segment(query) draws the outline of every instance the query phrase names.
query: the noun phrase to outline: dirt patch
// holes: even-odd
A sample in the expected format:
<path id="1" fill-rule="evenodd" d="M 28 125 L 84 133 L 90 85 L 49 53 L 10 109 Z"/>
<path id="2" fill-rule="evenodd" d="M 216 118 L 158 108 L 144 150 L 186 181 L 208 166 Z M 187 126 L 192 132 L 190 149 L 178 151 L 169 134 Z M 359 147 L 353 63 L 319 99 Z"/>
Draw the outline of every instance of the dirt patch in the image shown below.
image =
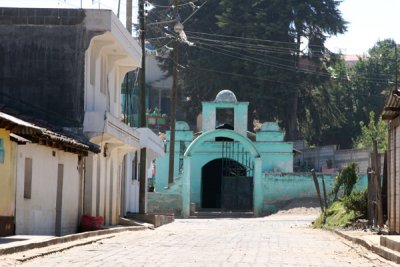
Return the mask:
<path id="1" fill-rule="evenodd" d="M 288 204 L 277 212 L 276 215 L 314 215 L 318 216 L 319 215 L 321 211 L 318 198 L 300 198 L 292 200 L 288 203 Z"/>

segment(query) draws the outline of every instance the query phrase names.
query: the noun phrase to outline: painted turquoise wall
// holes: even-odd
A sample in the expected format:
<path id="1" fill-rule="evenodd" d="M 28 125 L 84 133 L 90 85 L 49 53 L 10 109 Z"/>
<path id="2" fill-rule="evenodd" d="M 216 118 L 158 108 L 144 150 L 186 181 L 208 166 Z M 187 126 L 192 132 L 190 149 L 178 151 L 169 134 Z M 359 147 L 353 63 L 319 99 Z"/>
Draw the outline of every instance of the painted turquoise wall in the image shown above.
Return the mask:
<path id="1" fill-rule="evenodd" d="M 272 174 L 264 173 L 263 178 L 263 214 L 269 214 L 275 212 L 288 203 L 289 200 L 305 197 L 317 197 L 317 195 L 313 179 L 310 173 L 298 173 Z M 332 192 L 337 174 L 324 174 L 324 178 L 327 194 Z M 366 175 L 359 175 L 359 179 L 356 185 L 356 190 L 362 190 L 366 188 L 368 181 Z M 323 195 L 322 186 L 322 174 L 317 175 L 321 193 Z"/>
<path id="2" fill-rule="evenodd" d="M 193 140 L 193 131 L 190 131 L 188 126 L 186 122 L 177 121 L 175 128 L 176 128 L 175 135 L 175 145 L 174 156 L 175 154 L 174 163 L 174 177 L 180 176 L 179 161 L 180 157 L 184 158 L 180 153 L 180 146 L 182 141 L 186 148 L 190 145 Z M 170 141 L 170 131 L 166 131 L 166 152 L 163 158 L 156 158 L 156 173 L 154 181 L 155 190 L 158 192 L 162 192 L 166 188 L 168 187 L 168 179 L 169 163 Z"/>
<path id="3" fill-rule="evenodd" d="M 232 108 L 234 111 L 234 131 L 246 136 L 248 125 L 247 126 L 248 112 L 248 108 L 249 102 L 202 102 L 202 132 L 206 132 L 208 131 L 215 130 L 216 126 L 216 110 L 221 109 Z"/>
<path id="4" fill-rule="evenodd" d="M 267 215 L 276 212 L 290 201 L 294 199 L 306 197 L 317 197 L 315 186 L 312 177 L 310 173 L 263 173 L 254 175 L 262 179 L 255 179 L 254 184 L 254 209 L 257 216 Z M 191 202 L 199 203 L 200 196 L 195 193 L 197 185 L 192 185 L 192 181 L 190 181 L 191 190 L 191 194 L 185 194 L 182 188 L 188 185 L 188 181 L 184 181 L 179 177 L 173 186 L 161 193 L 151 195 L 148 199 L 149 207 L 152 212 L 170 212 L 175 211 L 178 217 L 184 215 L 184 209 L 189 210 Z M 325 182 L 327 193 L 332 192 L 334 185 L 336 174 L 323 174 Z M 364 190 L 367 186 L 367 175 L 360 174 L 355 190 Z M 321 192 L 323 195 L 322 186 L 322 174 L 317 174 L 318 179 Z M 191 169 L 197 164 L 187 164 L 186 169 L 189 173 L 193 173 Z M 196 157 L 192 159 L 196 162 Z M 190 160 L 185 162 L 190 163 Z"/>

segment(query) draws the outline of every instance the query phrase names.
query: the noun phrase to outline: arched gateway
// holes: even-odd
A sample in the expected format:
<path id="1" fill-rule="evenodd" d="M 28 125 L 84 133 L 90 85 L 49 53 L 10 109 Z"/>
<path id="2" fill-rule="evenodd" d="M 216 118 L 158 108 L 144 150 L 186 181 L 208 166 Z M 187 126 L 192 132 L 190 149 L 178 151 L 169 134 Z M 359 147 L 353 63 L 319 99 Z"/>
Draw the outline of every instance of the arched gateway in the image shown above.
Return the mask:
<path id="1" fill-rule="evenodd" d="M 211 209 L 227 211 L 252 211 L 253 205 L 253 178 L 245 166 L 234 160 L 223 158 L 210 161 L 202 167 L 201 196 L 201 207 L 203 210 L 207 209 Z"/>
<path id="2" fill-rule="evenodd" d="M 293 160 L 292 151 L 292 144 L 283 142 L 283 133 L 276 123 L 264 123 L 259 131 L 255 133 L 248 131 L 248 102 L 238 102 L 235 95 L 230 90 L 224 90 L 219 93 L 214 101 L 202 103 L 202 112 L 201 133 L 194 135 L 186 123 L 178 122 L 176 128 L 175 153 L 174 184 L 168 184 L 166 173 L 168 173 L 168 157 L 157 160 L 156 191 L 161 193 L 178 195 L 181 202 L 181 215 L 187 218 L 194 210 L 251 211 L 256 216 L 262 214 L 264 207 L 264 189 L 263 172 L 269 171 L 278 172 L 291 172 Z M 169 147 L 169 135 L 167 131 L 167 154 Z"/>
<path id="3" fill-rule="evenodd" d="M 188 178 L 187 182 L 190 193 L 190 203 L 194 203 L 197 211 L 202 210 L 243 211 L 253 211 L 254 195 L 254 161 L 261 158 L 252 142 L 246 137 L 232 130 L 226 129 L 215 129 L 217 130 L 205 132 L 194 140 L 186 150 L 184 161 L 184 166 L 190 166 L 189 170 L 184 170 L 183 176 Z M 181 193 L 185 193 L 184 186 Z"/>

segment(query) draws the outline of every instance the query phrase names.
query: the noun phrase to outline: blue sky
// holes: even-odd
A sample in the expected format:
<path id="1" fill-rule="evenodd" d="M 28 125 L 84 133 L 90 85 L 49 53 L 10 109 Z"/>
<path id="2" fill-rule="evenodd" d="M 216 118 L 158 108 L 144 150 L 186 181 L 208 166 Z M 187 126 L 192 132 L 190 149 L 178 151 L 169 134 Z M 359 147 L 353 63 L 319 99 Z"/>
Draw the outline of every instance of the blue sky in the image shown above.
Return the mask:
<path id="1" fill-rule="evenodd" d="M 348 32 L 341 36 L 329 38 L 326 44 L 329 49 L 335 52 L 341 51 L 345 54 L 361 54 L 365 53 L 373 46 L 376 41 L 391 37 L 400 43 L 400 16 L 398 15 L 400 11 L 400 0 L 344 0 L 339 7 L 345 20 L 349 22 L 348 28 Z M 80 8 L 81 0 L 0 0 L 0 6 L 31 7 L 76 8 Z M 117 14 L 118 0 L 82 0 L 83 8 L 97 8 L 112 9 Z M 120 19 L 125 24 L 125 10 L 126 0 L 121 0 L 121 6 Z M 133 0 L 134 14 L 137 14 L 137 0 Z"/>
<path id="2" fill-rule="evenodd" d="M 345 0 L 340 4 L 340 9 L 345 20 L 349 22 L 348 31 L 343 35 L 337 37 L 333 37 L 328 40 L 327 45 L 332 51 L 336 52 L 340 49 L 344 54 L 361 54 L 365 52 L 374 45 L 376 41 L 388 38 L 394 39 L 396 42 L 400 42 L 400 28 L 399 26 L 400 18 L 399 14 L 400 10 L 400 0 Z"/>

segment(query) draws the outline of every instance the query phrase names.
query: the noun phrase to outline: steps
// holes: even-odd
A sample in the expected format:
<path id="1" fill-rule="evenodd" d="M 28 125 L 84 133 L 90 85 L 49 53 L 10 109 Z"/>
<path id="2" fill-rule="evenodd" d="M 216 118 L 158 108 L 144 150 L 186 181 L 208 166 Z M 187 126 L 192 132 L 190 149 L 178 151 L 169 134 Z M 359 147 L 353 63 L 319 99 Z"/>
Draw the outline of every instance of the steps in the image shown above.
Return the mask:
<path id="1" fill-rule="evenodd" d="M 380 246 L 373 246 L 372 250 L 379 255 L 389 260 L 393 261 L 397 263 L 400 263 L 400 236 L 393 235 L 389 235 L 387 236 L 381 236 L 380 239 Z"/>
<path id="2" fill-rule="evenodd" d="M 215 218 L 250 218 L 254 217 L 254 213 L 251 211 L 231 211 L 211 210 L 200 210 L 202 211 L 197 211 L 191 212 L 189 219 L 190 218 L 206 219 Z"/>
<path id="3" fill-rule="evenodd" d="M 152 224 L 156 228 L 166 224 L 174 222 L 174 215 L 172 214 L 142 214 L 132 213 L 128 212 L 126 216 L 127 219 L 131 219 L 143 222 Z"/>

